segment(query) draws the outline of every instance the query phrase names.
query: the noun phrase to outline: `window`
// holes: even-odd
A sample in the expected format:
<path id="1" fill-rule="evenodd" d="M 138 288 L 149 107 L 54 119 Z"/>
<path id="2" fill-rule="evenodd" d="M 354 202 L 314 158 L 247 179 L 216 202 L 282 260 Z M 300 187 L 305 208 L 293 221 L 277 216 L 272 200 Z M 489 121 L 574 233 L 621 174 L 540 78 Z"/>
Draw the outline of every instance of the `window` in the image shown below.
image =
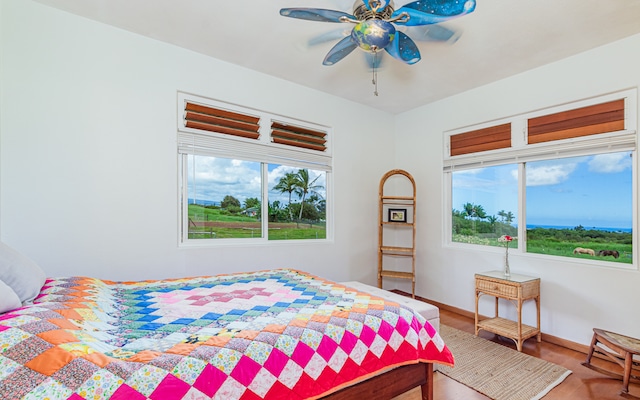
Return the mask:
<path id="1" fill-rule="evenodd" d="M 604 256 L 605 250 L 613 253 L 602 259 L 631 264 L 632 246 L 633 199 L 632 164 L 633 151 L 618 152 L 532 162 L 526 164 L 526 190 L 527 252 L 543 254 L 562 255 L 569 254 L 573 257 L 590 258 L 594 256 L 587 250 L 592 249 L 596 255 Z M 578 248 L 586 249 L 574 251 Z"/>
<path id="2" fill-rule="evenodd" d="M 181 93 L 178 94 L 178 148 L 180 171 L 180 194 L 181 243 L 188 244 L 248 242 L 253 243 L 270 240 L 283 240 L 326 239 L 330 236 L 327 227 L 329 204 L 331 160 L 328 144 L 329 128 Z"/>
<path id="3" fill-rule="evenodd" d="M 458 171 L 453 172 L 451 177 L 453 190 L 452 195 L 452 241 L 456 242 L 498 246 L 497 238 L 502 235 L 517 236 L 517 225 L 518 205 L 517 201 L 518 185 L 518 166 L 513 164 L 502 165 Z"/>
<path id="4" fill-rule="evenodd" d="M 633 252 L 634 244 L 636 151 L 637 147 L 635 106 L 636 90 L 631 90 L 526 114 L 446 133 L 444 168 L 447 198 L 452 212 L 445 217 L 447 243 L 456 246 L 505 246 L 497 240 L 504 234 L 517 238 L 510 246 L 521 253 L 572 258 L 621 267 L 637 265 Z"/>
<path id="5" fill-rule="evenodd" d="M 260 221 L 262 197 L 261 178 L 261 163 L 226 158 L 187 154 L 187 165 L 188 221 L 187 235 L 189 239 L 257 238 L 262 237 L 262 225 Z"/>
<path id="6" fill-rule="evenodd" d="M 326 239 L 326 172 L 312 169 L 302 169 L 281 165 L 269 164 L 269 208 L 268 227 L 270 240 L 307 239 Z"/>

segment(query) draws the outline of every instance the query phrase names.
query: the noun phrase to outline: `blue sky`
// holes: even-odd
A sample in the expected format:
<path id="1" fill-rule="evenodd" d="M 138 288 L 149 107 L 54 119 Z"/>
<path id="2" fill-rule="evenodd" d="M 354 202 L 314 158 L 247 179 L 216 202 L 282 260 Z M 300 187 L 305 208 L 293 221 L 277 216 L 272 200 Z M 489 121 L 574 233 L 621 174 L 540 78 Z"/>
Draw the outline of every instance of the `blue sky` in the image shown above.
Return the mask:
<path id="1" fill-rule="evenodd" d="M 605 228 L 632 228 L 632 159 L 629 152 L 622 152 L 527 163 L 527 225 L 579 226 Z M 463 204 L 468 202 L 483 206 L 487 215 L 496 215 L 499 210 L 511 211 L 516 218 L 513 223 L 518 224 L 517 183 L 517 164 L 453 172 L 453 209 L 463 210 Z"/>

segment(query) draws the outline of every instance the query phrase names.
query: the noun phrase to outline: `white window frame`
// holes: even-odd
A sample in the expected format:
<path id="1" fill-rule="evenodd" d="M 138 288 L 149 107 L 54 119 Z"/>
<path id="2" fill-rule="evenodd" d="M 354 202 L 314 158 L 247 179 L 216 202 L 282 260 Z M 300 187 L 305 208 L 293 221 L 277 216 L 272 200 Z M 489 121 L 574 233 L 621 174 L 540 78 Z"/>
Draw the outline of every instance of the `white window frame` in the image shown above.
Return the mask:
<path id="1" fill-rule="evenodd" d="M 517 115 L 451 130 L 444 132 L 443 149 L 443 203 L 446 210 L 443 214 L 443 247 L 503 253 L 503 249 L 499 247 L 455 242 L 452 241 L 452 172 L 497 165 L 514 164 L 518 165 L 518 237 L 524 240 L 518 240 L 518 248 L 513 250 L 521 256 L 544 259 L 552 258 L 565 262 L 634 270 L 638 270 L 638 170 L 639 158 L 637 138 L 637 88 L 633 88 Z M 632 204 L 633 253 L 632 264 L 626 264 L 594 260 L 530 253 L 525 252 L 526 232 L 525 162 L 555 159 L 577 156 L 609 153 L 617 151 L 632 151 L 634 155 L 632 169 L 632 191 L 633 195 Z M 625 99 L 625 129 L 620 131 L 534 144 L 527 144 L 527 120 L 533 118 L 620 99 Z M 450 136 L 462 133 L 499 125 L 511 123 L 511 147 L 455 156 L 450 156 Z"/>
<path id="2" fill-rule="evenodd" d="M 281 245 L 323 243 L 333 242 L 333 187 L 332 170 L 333 162 L 331 149 L 332 145 L 332 128 L 327 126 L 237 105 L 184 92 L 177 92 L 177 149 L 179 177 L 178 188 L 179 222 L 178 243 L 180 247 L 202 247 L 234 245 Z M 261 238 L 195 239 L 188 239 L 188 177 L 187 158 L 189 154 L 253 161 L 261 163 L 262 190 L 261 215 L 268 215 L 268 164 L 276 164 L 290 167 L 324 171 L 326 176 L 325 188 L 326 194 L 326 235 L 324 239 L 304 239 L 268 240 L 268 218 L 261 218 L 261 227 L 263 234 Z M 184 125 L 185 102 L 196 103 L 216 108 L 258 117 L 260 126 L 258 139 L 250 139 L 190 128 Z M 289 146 L 271 142 L 270 132 L 271 124 L 275 121 L 314 130 L 327 132 L 326 150 L 322 152 Z"/>

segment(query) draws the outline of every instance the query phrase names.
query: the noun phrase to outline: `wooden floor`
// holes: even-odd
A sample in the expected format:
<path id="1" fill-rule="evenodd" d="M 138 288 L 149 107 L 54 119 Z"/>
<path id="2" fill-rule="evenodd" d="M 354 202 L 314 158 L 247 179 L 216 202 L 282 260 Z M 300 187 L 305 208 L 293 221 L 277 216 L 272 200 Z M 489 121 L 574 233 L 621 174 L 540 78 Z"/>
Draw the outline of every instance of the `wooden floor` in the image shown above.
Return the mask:
<path id="1" fill-rule="evenodd" d="M 561 365 L 573 372 L 561 384 L 544 396 L 543 400 L 610 400 L 624 399 L 619 394 L 621 387 L 621 381 L 612 379 L 581 365 L 585 360 L 586 354 L 546 342 L 538 343 L 533 339 L 529 339 L 524 343 L 523 352 L 530 355 Z M 434 382 L 434 398 L 438 400 L 467 400 L 488 399 L 487 397 L 439 373 L 435 373 Z M 467 332 L 474 333 L 474 322 L 471 318 L 449 311 L 440 309 L 441 323 Z M 479 336 L 515 349 L 515 345 L 512 340 L 501 338 L 482 330 Z M 629 388 L 631 394 L 640 397 L 640 384 L 632 383 Z"/>

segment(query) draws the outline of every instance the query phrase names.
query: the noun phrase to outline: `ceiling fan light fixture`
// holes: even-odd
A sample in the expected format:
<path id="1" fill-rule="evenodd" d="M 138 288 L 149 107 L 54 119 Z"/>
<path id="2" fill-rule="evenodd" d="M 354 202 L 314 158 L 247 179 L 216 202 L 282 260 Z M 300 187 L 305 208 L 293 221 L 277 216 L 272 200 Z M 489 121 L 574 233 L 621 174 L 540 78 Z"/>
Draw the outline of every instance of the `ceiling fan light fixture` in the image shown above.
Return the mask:
<path id="1" fill-rule="evenodd" d="M 386 21 L 377 19 L 362 21 L 355 25 L 351 33 L 351 37 L 357 44 L 359 48 L 367 52 L 377 52 L 386 48 L 389 44 L 393 42 L 396 32 L 395 27 L 390 23 Z"/>

